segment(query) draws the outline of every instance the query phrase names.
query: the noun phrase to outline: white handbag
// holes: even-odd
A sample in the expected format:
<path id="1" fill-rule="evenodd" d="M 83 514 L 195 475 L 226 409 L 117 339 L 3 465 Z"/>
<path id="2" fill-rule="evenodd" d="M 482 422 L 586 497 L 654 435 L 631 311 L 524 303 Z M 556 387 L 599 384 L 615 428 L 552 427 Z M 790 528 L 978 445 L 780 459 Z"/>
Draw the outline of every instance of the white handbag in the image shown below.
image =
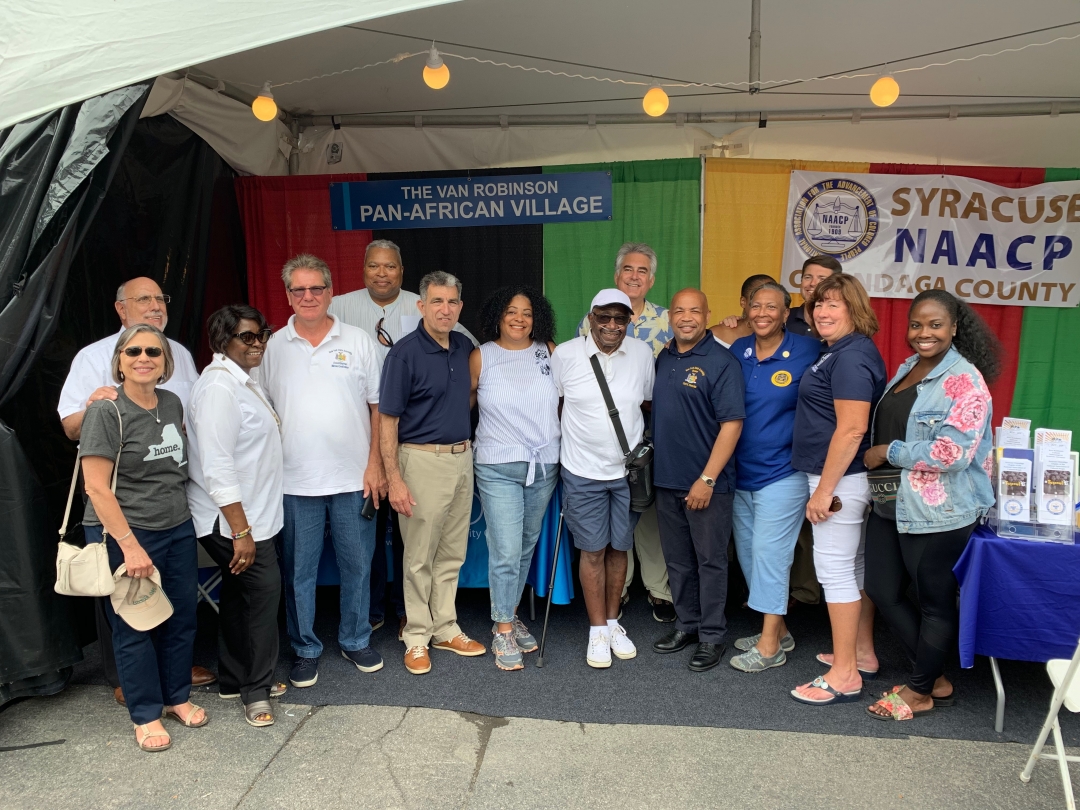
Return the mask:
<path id="1" fill-rule="evenodd" d="M 101 542 L 87 542 L 83 548 L 67 542 L 65 537 L 80 467 L 80 461 L 77 457 L 62 524 L 59 533 L 60 537 L 56 561 L 56 582 L 53 590 L 62 595 L 99 597 L 111 595 L 114 591 L 115 581 L 109 564 L 106 543 L 107 532 L 103 525 Z M 118 450 L 111 481 L 111 489 L 115 493 L 118 469 L 123 442 L 122 418 L 114 402 L 120 422 L 120 450 Z"/>

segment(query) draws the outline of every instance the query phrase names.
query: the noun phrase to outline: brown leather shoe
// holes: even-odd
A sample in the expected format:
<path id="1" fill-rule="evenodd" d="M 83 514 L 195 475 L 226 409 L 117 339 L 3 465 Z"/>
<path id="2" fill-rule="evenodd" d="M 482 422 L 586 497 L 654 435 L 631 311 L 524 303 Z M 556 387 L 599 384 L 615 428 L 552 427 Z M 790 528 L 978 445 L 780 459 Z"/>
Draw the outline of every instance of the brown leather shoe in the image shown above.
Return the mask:
<path id="1" fill-rule="evenodd" d="M 399 624 L 398 641 L 404 641 L 403 634 L 408 621 L 406 616 L 404 616 L 399 618 Z"/>
<path id="2" fill-rule="evenodd" d="M 424 646 L 414 646 L 406 651 L 404 658 L 405 667 L 411 673 L 417 675 L 428 673 L 431 669 L 431 663 L 427 648 Z"/>
<path id="3" fill-rule="evenodd" d="M 470 657 L 483 655 L 486 651 L 485 646 L 476 641 L 471 639 L 463 633 L 459 633 L 458 635 L 448 640 L 440 642 L 433 642 L 432 646 L 438 649 L 450 651 L 462 656 Z"/>
<path id="4" fill-rule="evenodd" d="M 126 700 L 123 694 L 121 687 L 116 687 L 113 692 L 114 700 L 120 705 L 126 707 Z"/>
<path id="5" fill-rule="evenodd" d="M 206 668 L 199 666 L 192 666 L 192 686 L 204 686 L 212 684 L 217 681 L 217 676 Z"/>

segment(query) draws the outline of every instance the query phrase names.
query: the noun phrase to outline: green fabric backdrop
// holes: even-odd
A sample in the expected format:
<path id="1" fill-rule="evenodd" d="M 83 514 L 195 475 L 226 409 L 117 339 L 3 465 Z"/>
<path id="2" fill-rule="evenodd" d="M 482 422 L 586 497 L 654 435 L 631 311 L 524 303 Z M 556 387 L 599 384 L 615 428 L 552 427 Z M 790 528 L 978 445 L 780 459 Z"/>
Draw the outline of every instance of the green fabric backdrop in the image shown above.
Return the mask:
<path id="1" fill-rule="evenodd" d="M 1077 361 L 1077 344 L 1080 333 L 1080 309 L 1027 307 L 1024 314 L 1017 379 L 1012 408 L 1012 415 L 1032 420 L 1033 427 L 1048 427 L 1073 430 L 1073 449 L 1080 449 L 1080 365 Z M 1080 169 L 1059 169 L 1047 168 L 1045 182 L 1071 181 L 1080 179 Z"/>
<path id="2" fill-rule="evenodd" d="M 614 260 L 619 247 L 627 241 L 645 242 L 655 250 L 658 258 L 657 279 L 647 299 L 667 307 L 674 292 L 685 287 L 698 287 L 700 283 L 700 160 L 682 159 L 543 167 L 544 173 L 611 171 L 613 183 L 613 216 L 611 221 L 544 225 L 544 292 L 554 307 L 558 321 L 558 342 L 571 339 L 597 290 L 614 285 Z"/>

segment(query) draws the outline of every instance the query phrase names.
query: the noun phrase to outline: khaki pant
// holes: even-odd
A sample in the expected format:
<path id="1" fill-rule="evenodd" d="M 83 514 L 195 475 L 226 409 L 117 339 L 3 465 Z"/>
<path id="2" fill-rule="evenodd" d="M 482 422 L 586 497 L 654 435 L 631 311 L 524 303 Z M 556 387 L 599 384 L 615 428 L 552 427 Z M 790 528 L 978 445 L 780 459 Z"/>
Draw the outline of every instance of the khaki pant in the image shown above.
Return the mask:
<path id="1" fill-rule="evenodd" d="M 640 564 L 643 583 L 653 598 L 671 602 L 672 600 L 666 564 L 662 550 L 656 512 L 655 502 L 641 515 L 635 531 L 634 540 L 634 548 Z M 634 553 L 629 553 L 626 579 L 623 590 L 624 598 L 633 579 L 635 568 Z"/>
<path id="2" fill-rule="evenodd" d="M 816 604 L 820 603 L 821 587 L 817 580 L 813 557 L 813 537 L 812 524 L 804 520 L 795 549 L 793 562 L 790 573 L 790 589 L 792 597 L 805 604 Z"/>
<path id="3" fill-rule="evenodd" d="M 412 517 L 399 516 L 403 542 L 404 596 L 407 621 L 403 636 L 406 647 L 427 646 L 433 638 L 436 642 L 446 641 L 461 633 L 456 621 L 456 596 L 459 572 L 466 556 L 473 499 L 473 455 L 471 449 L 459 454 L 435 453 L 403 447 L 399 449 L 399 466 L 403 479 L 416 503 L 412 508 Z"/>

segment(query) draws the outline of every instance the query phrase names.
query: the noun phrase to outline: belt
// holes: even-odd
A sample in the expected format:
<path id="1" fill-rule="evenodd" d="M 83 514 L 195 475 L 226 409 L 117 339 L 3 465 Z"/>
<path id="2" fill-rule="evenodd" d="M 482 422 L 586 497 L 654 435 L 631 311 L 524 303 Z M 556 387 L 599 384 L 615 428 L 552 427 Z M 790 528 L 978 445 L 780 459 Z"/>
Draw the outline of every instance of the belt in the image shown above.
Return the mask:
<path id="1" fill-rule="evenodd" d="M 465 441 L 453 444 L 426 444 L 402 443 L 402 447 L 414 450 L 418 450 L 438 454 L 446 453 L 455 454 L 460 454 L 470 449 L 471 445 L 470 440 Z"/>

